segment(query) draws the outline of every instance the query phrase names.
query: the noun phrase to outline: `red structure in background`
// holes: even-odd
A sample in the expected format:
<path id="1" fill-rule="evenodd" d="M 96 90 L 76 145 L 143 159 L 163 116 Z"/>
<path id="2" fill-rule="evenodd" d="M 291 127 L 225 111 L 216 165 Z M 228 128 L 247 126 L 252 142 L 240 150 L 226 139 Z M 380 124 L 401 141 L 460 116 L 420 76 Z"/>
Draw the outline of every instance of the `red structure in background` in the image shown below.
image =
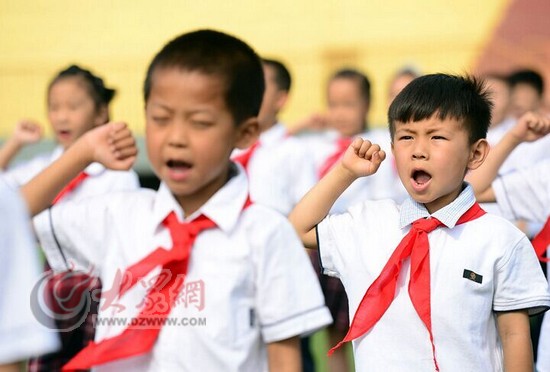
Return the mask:
<path id="1" fill-rule="evenodd" d="M 479 74 L 490 73 L 496 73 L 507 74 L 519 68 L 531 68 L 542 74 L 545 81 L 545 107 L 550 108 L 550 0 L 511 0 L 510 4 L 504 13 L 500 24 L 496 27 L 492 36 L 474 64 L 474 71 Z"/>

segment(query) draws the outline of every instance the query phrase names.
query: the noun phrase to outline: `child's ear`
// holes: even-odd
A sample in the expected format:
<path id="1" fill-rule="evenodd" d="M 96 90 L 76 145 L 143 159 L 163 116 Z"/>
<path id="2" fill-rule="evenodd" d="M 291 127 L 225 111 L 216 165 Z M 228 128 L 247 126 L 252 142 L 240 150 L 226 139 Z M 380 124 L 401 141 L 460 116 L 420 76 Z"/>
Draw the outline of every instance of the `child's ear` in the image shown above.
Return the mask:
<path id="1" fill-rule="evenodd" d="M 277 111 L 279 111 L 283 108 L 286 103 L 288 99 L 289 93 L 286 91 L 278 91 L 278 95 L 276 103 L 276 107 Z"/>
<path id="2" fill-rule="evenodd" d="M 108 122 L 109 120 L 109 115 L 108 108 L 105 106 L 101 106 L 98 110 L 96 114 L 94 122 L 94 126 L 99 126 L 104 124 Z"/>
<path id="3" fill-rule="evenodd" d="M 470 155 L 468 163 L 468 169 L 470 170 L 477 169 L 484 161 L 489 153 L 490 147 L 486 139 L 480 139 L 470 146 Z"/>
<path id="4" fill-rule="evenodd" d="M 257 117 L 253 117 L 246 120 L 237 127 L 237 134 L 235 143 L 235 147 L 241 149 L 245 149 L 249 147 L 255 143 L 258 139 L 260 132 L 259 124 Z"/>

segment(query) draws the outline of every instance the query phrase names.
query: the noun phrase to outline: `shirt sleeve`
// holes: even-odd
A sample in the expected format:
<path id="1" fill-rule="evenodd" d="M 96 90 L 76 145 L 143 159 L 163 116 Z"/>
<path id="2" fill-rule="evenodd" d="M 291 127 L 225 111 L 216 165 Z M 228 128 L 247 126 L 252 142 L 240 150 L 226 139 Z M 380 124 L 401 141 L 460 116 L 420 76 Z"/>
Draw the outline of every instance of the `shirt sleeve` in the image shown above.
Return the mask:
<path id="1" fill-rule="evenodd" d="M 75 201 L 70 201 L 58 204 L 43 212 L 34 218 L 34 227 L 49 264 L 54 271 L 80 270 L 98 275 L 107 248 L 103 242 L 113 224 L 113 220 L 109 211 L 109 196 L 98 196 Z"/>
<path id="2" fill-rule="evenodd" d="M 497 264 L 495 278 L 495 291 L 493 303 L 493 309 L 496 311 L 528 310 L 530 315 L 534 315 L 547 310 L 550 306 L 550 293 L 548 288 L 548 284 L 536 256 L 533 248 L 527 237 L 523 236 Z"/>
<path id="3" fill-rule="evenodd" d="M 517 171 L 498 178 L 492 184 L 496 199 L 499 206 L 504 217 L 508 219 L 526 219 L 532 221 L 544 222 L 547 219 L 550 208 L 550 161 L 546 161 L 534 167 Z"/>
<path id="4" fill-rule="evenodd" d="M 332 322 L 330 314 L 324 303 L 324 298 L 320 288 L 319 282 L 307 255 L 294 230 L 287 220 L 280 216 L 275 216 L 279 219 L 269 234 L 262 238 L 268 238 L 264 242 L 257 241 L 259 254 L 256 258 L 257 272 L 257 306 L 262 335 L 265 342 L 270 343 L 290 338 L 296 336 L 303 336 L 314 332 Z"/>
<path id="5" fill-rule="evenodd" d="M 326 275 L 341 278 L 341 274 L 346 266 L 346 261 L 350 259 L 353 252 L 351 251 L 353 244 L 350 243 L 358 233 L 354 226 L 355 222 L 354 214 L 354 207 L 347 212 L 340 214 L 329 215 L 317 225 L 316 230 L 321 270 Z"/>
<path id="6" fill-rule="evenodd" d="M 30 219 L 19 196 L 13 191 L 0 185 L 0 235 L 2 242 L 0 249 L 0 364 L 17 362 L 38 355 L 55 351 L 59 346 L 59 342 L 55 333 L 50 330 L 54 328 L 52 323 L 40 323 L 34 314 L 29 301 L 33 288 L 39 285 L 41 277 L 37 248 L 33 242 L 30 226 Z"/>

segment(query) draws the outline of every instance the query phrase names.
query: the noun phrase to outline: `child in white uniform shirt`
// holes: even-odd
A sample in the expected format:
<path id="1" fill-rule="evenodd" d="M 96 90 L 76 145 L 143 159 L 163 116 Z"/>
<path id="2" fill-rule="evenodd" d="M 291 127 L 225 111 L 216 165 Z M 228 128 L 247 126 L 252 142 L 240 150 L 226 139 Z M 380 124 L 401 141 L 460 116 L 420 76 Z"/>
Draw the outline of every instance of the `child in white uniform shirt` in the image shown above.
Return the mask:
<path id="1" fill-rule="evenodd" d="M 106 87 L 102 79 L 91 72 L 76 65 L 72 65 L 58 73 L 49 84 L 47 91 L 47 114 L 58 146 L 49 154 L 41 155 L 7 170 L 1 174 L 9 184 L 18 189 L 54 161 L 83 134 L 95 127 L 106 123 L 109 119 L 109 105 L 115 93 L 113 89 Z M 57 369 L 71 358 L 89 342 L 94 339 L 94 327 L 92 317 L 97 314 L 96 301 L 91 304 L 91 310 L 87 316 L 79 311 L 80 299 L 71 294 L 78 285 L 89 285 L 91 290 L 99 291 L 101 287 L 97 280 L 81 273 L 68 273 L 51 278 L 45 290 L 45 295 L 50 296 L 54 305 L 52 309 L 62 343 L 62 349 L 57 353 L 30 360 L 29 369 L 32 371 Z M 124 190 L 136 190 L 139 186 L 137 175 L 132 171 L 115 171 L 107 170 L 97 162 L 85 168 L 86 177 L 73 188 L 60 196 L 59 202 L 82 200 L 90 196 Z M 14 133 L 0 151 L 0 168 L 6 168 L 12 159 L 23 146 L 36 142 L 40 139 L 41 130 L 38 124 L 28 121 L 19 122 Z M 69 319 L 57 305 L 62 306 L 77 316 Z M 67 265 L 66 270 L 72 269 Z"/>
<path id="2" fill-rule="evenodd" d="M 202 30 L 179 36 L 164 47 L 151 62 L 144 85 L 146 108 L 146 135 L 148 155 L 154 170 L 162 181 L 158 192 L 147 190 L 102 196 L 75 204 L 67 203 L 52 208 L 51 214 L 34 223 L 53 268 L 61 266 L 64 257 L 81 266 L 95 268 L 105 286 L 112 285 L 112 290 L 103 292 L 95 342 L 70 362 L 66 369 L 95 367 L 99 370 L 170 371 L 174 370 L 239 371 L 296 371 L 300 369 L 299 336 L 319 329 L 331 321 L 314 274 L 300 242 L 290 224 L 281 215 L 259 205 L 249 204 L 245 171 L 229 160 L 234 147 L 245 148 L 257 139 L 258 127 L 257 118 L 264 86 L 261 62 L 252 49 L 240 40 L 216 31 Z M 99 161 L 115 169 L 127 169 L 136 157 L 135 142 L 124 124 L 116 123 L 88 133 L 51 166 L 22 189 L 33 214 L 45 208 L 62 185 L 92 161 Z M 206 220 L 216 224 L 199 233 L 189 255 L 183 255 L 181 250 L 191 240 L 185 238 L 192 226 Z M 151 324 L 158 312 L 167 323 L 162 327 L 139 328 Z M 174 285 L 182 277 L 184 287 L 157 288 L 164 278 Z M 167 289 L 171 301 L 154 302 L 155 295 Z M 174 216 L 185 223 L 180 234 L 173 232 Z M 141 279 L 128 285 L 126 273 L 141 270 L 133 279 Z M 153 309 L 151 317 L 138 315 Z"/>
<path id="3" fill-rule="evenodd" d="M 534 166 L 501 176 L 497 176 L 500 167 L 510 153 L 522 143 L 538 140 L 541 135 L 550 132 L 550 119 L 531 113 L 527 113 L 503 136 L 501 141 L 492 149 L 485 163 L 478 169 L 467 177 L 475 189 L 478 200 L 485 202 L 497 202 L 504 217 L 510 219 L 524 219 L 544 224 L 550 216 L 550 160 L 543 161 Z M 550 371 L 550 318 L 545 314 L 540 334 L 537 357 L 537 371 L 544 372 Z M 550 281 L 550 272 L 546 272 Z M 545 135 L 544 139 L 550 138 Z"/>
<path id="4" fill-rule="evenodd" d="M 413 81 L 396 98 L 389 108 L 389 122 L 398 173 L 410 196 L 401 206 L 391 201 L 367 201 L 351 208 L 344 214 L 325 217 L 337 197 L 357 178 L 374 174 L 386 156 L 379 146 L 357 138 L 347 150 L 342 160 L 308 193 L 291 214 L 290 218 L 306 246 L 319 249 L 321 262 L 326 272 L 341 278 L 348 295 L 353 321 L 346 341 L 353 340 L 357 370 L 414 371 L 527 371 L 533 368 L 528 315 L 547 310 L 550 305 L 550 294 L 529 240 L 508 221 L 485 213 L 475 202 L 472 188 L 463 182 L 466 171 L 480 166 L 489 150 L 485 137 L 490 118 L 490 103 L 480 83 L 470 78 L 436 74 L 421 77 Z"/>
<path id="5" fill-rule="evenodd" d="M 389 151 L 390 137 L 387 130 L 379 129 L 368 129 L 367 119 L 370 106 L 370 82 L 366 75 L 355 69 L 343 69 L 334 73 L 329 80 L 327 88 L 327 111 L 325 118 L 328 127 L 333 129 L 318 135 L 305 135 L 300 138 L 308 149 L 309 156 L 314 162 L 318 178 L 322 177 L 339 159 L 353 139 L 357 137 L 368 139 Z M 344 211 L 352 205 L 366 199 L 384 199 L 388 198 L 401 200 L 405 191 L 399 182 L 392 160 L 383 164 L 375 177 L 364 178 L 357 181 L 338 197 L 331 209 L 331 213 L 339 213 Z M 315 252 L 311 254 L 314 265 L 321 275 L 319 277 L 327 305 L 330 309 L 335 323 L 329 327 L 329 336 L 330 342 L 335 343 L 345 335 L 348 329 L 349 319 L 348 302 L 345 291 L 339 279 L 321 274 L 318 265 L 317 255 Z M 344 350 L 339 350 L 328 362 L 331 371 L 349 370 L 349 368 Z"/>
<path id="6" fill-rule="evenodd" d="M 253 201 L 270 207 L 287 216 L 294 206 L 316 182 L 315 170 L 306 150 L 302 145 L 300 141 L 289 135 L 285 126 L 278 119 L 279 114 L 287 102 L 291 85 L 291 77 L 287 68 L 279 61 L 271 59 L 262 59 L 265 82 L 265 90 L 258 118 L 260 129 L 260 135 L 257 144 L 244 151 L 236 150 L 233 155 L 236 160 L 246 154 L 248 158 L 246 168 L 249 179 L 251 197 Z M 251 154 L 247 154 L 250 150 Z"/>
<path id="7" fill-rule="evenodd" d="M 109 121 L 109 105 L 116 91 L 106 87 L 102 79 L 91 72 L 76 65 L 72 65 L 58 73 L 48 86 L 47 95 L 47 104 L 48 118 L 52 128 L 55 140 L 58 145 L 51 154 L 40 155 L 28 161 L 12 167 L 7 167 L 23 146 L 38 142 L 41 138 L 42 129 L 38 124 L 28 120 L 24 120 L 18 123 L 13 135 L 9 138 L 0 150 L 0 168 L 6 181 L 15 187 L 19 187 L 30 180 L 55 160 L 73 143 L 83 134 L 94 127 L 105 124 Z M 67 195 L 67 199 L 72 198 L 79 193 L 81 188 L 86 190 L 79 197 L 118 190 L 136 189 L 139 185 L 137 175 L 133 172 L 118 172 L 106 170 L 98 163 L 85 170 L 91 176 L 71 195 Z"/>
<path id="8" fill-rule="evenodd" d="M 11 189 L 0 176 L 0 236 L 2 240 L 0 247 L 0 262 L 2 266 L 0 273 L 0 334 L 0 371 L 20 371 L 17 363 L 41 354 L 55 351 L 60 347 L 55 333 L 48 328 L 38 322 L 32 312 L 29 299 L 33 288 L 39 281 L 40 273 L 39 262 L 33 242 L 29 218 L 23 202 L 17 192 Z"/>

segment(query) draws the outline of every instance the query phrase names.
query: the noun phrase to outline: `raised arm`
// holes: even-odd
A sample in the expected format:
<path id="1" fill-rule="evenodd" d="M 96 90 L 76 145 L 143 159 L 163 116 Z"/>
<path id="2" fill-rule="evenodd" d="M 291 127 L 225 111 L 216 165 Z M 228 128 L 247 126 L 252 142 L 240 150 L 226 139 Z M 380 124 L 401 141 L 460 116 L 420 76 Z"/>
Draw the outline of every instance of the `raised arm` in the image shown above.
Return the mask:
<path id="1" fill-rule="evenodd" d="M 315 227 L 328 213 L 332 206 L 338 198 L 357 178 L 374 174 L 378 169 L 381 163 L 385 159 L 386 153 L 378 146 L 360 138 L 356 138 L 347 150 L 341 161 L 336 164 L 302 199 L 295 207 L 289 216 L 289 220 L 293 225 L 306 248 L 317 248 L 318 243 L 315 232 Z"/>
<path id="2" fill-rule="evenodd" d="M 466 179 L 472 186 L 479 202 L 495 202 L 495 196 L 491 185 L 497 176 L 499 169 L 505 160 L 516 147 L 523 142 L 532 142 L 543 137 L 550 132 L 550 118 L 528 112 L 521 117 L 513 128 L 508 131 L 498 144 L 493 147 L 482 165 L 478 169 L 471 171 L 466 177 Z"/>
<path id="3" fill-rule="evenodd" d="M 67 183 L 92 162 L 98 162 L 111 169 L 118 170 L 128 170 L 134 162 L 137 154 L 137 150 L 134 139 L 126 124 L 118 122 L 100 126 L 88 132 L 82 136 L 64 152 L 62 156 L 21 188 L 21 192 L 27 204 L 31 216 L 38 214 L 49 206 L 55 197 Z"/>
<path id="4" fill-rule="evenodd" d="M 25 145 L 38 142 L 42 137 L 42 129 L 40 125 L 30 120 L 23 120 L 18 122 L 13 134 L 11 135 L 0 149 L 0 170 L 6 169 L 10 162 Z"/>

